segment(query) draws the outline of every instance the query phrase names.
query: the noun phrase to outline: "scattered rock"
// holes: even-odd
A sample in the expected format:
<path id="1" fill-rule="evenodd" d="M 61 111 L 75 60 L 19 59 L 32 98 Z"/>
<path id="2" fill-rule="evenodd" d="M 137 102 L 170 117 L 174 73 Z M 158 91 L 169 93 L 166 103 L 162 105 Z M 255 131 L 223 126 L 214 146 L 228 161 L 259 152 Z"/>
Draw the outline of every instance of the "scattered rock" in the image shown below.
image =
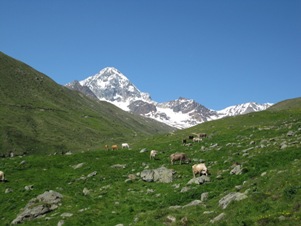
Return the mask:
<path id="1" fill-rule="evenodd" d="M 239 191 L 244 187 L 242 185 L 238 185 L 234 187 L 236 188 L 235 189 L 238 191 Z"/>
<path id="2" fill-rule="evenodd" d="M 13 192 L 13 189 L 9 188 L 6 188 L 5 190 L 5 194 Z"/>
<path id="3" fill-rule="evenodd" d="M 189 185 L 192 184 L 202 184 L 206 182 L 210 182 L 210 178 L 208 176 L 202 175 L 201 177 L 197 177 L 190 180 L 189 181 L 187 184 Z"/>
<path id="4" fill-rule="evenodd" d="M 143 148 L 140 152 L 140 153 L 144 153 L 149 151 L 145 148 Z"/>
<path id="5" fill-rule="evenodd" d="M 122 169 L 126 168 L 126 164 L 114 164 L 116 165 L 112 165 L 111 168 Z"/>
<path id="6" fill-rule="evenodd" d="M 90 177 L 96 176 L 97 175 L 97 171 L 95 171 L 87 175 L 88 179 Z"/>
<path id="7" fill-rule="evenodd" d="M 90 194 L 90 190 L 89 190 L 86 188 L 83 189 L 83 194 L 86 196 Z"/>
<path id="8" fill-rule="evenodd" d="M 200 200 L 195 200 L 187 204 L 182 207 L 183 208 L 194 206 L 201 205 L 202 203 L 202 201 Z"/>
<path id="9" fill-rule="evenodd" d="M 169 183 L 173 181 L 173 176 L 174 172 L 172 169 L 168 169 L 164 167 L 162 167 L 155 169 L 151 170 L 148 169 L 144 170 L 140 173 L 140 177 L 141 177 L 143 181 L 150 182 L 156 182 Z"/>
<path id="10" fill-rule="evenodd" d="M 71 213 L 66 212 L 66 213 L 61 214 L 60 216 L 64 218 L 71 217 L 74 215 Z"/>
<path id="11" fill-rule="evenodd" d="M 33 190 L 33 185 L 28 185 L 23 188 L 27 191 L 29 191 Z"/>
<path id="12" fill-rule="evenodd" d="M 239 201 L 247 198 L 247 195 L 244 193 L 236 192 L 232 192 L 230 193 L 222 198 L 222 199 L 219 200 L 219 205 L 222 209 L 226 209 L 229 204 L 234 201 Z"/>
<path id="13" fill-rule="evenodd" d="M 176 221 L 176 217 L 170 215 L 169 214 L 166 218 L 168 222 L 173 223 L 177 222 Z"/>
<path id="14" fill-rule="evenodd" d="M 76 169 L 81 168 L 84 164 L 85 163 L 80 163 L 71 167 L 74 169 Z"/>
<path id="15" fill-rule="evenodd" d="M 238 165 L 234 166 L 234 167 L 230 172 L 230 174 L 238 175 L 242 174 L 243 170 L 242 165 Z"/>
<path id="16" fill-rule="evenodd" d="M 134 174 L 129 174 L 128 177 L 128 179 L 132 181 L 136 180 L 136 175 Z"/>
<path id="17" fill-rule="evenodd" d="M 209 221 L 212 223 L 215 223 L 222 220 L 225 216 L 225 213 L 222 213 L 220 214 L 213 219 Z"/>
<path id="18" fill-rule="evenodd" d="M 179 209 L 193 206 L 197 206 L 203 204 L 201 200 L 195 200 L 183 206 L 178 205 L 174 206 L 170 206 L 169 209 Z"/>
<path id="19" fill-rule="evenodd" d="M 284 149 L 288 147 L 289 146 L 285 143 L 283 143 L 280 145 L 280 149 Z"/>
<path id="20" fill-rule="evenodd" d="M 264 172 L 262 173 L 261 174 L 262 177 L 267 175 L 267 172 Z"/>
<path id="21" fill-rule="evenodd" d="M 31 220 L 44 215 L 45 214 L 54 210 L 57 209 L 60 202 L 63 197 L 60 193 L 50 190 L 50 191 L 43 192 L 45 193 L 39 195 L 35 198 L 31 199 L 20 214 L 12 221 L 12 224 L 17 224 L 21 223 L 26 220 Z"/>
<path id="22" fill-rule="evenodd" d="M 205 192 L 201 194 L 201 201 L 204 202 L 208 200 L 209 194 L 208 192 Z"/>
<path id="23" fill-rule="evenodd" d="M 191 189 L 188 187 L 183 187 L 180 192 L 183 193 L 189 191 Z"/>

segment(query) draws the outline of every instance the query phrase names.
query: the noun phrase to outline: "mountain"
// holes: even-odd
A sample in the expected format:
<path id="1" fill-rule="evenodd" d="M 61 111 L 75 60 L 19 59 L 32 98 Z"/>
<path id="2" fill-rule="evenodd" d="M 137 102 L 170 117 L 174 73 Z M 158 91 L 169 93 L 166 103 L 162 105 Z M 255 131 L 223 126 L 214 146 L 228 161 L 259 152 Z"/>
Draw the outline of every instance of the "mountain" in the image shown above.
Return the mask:
<path id="1" fill-rule="evenodd" d="M 88 78 L 84 80 L 79 82 L 82 87 L 89 88 L 95 95 L 98 99 L 112 103 L 117 106 L 126 111 L 129 111 L 128 105 L 134 101 L 141 100 L 147 102 L 152 102 L 148 93 L 144 93 L 139 90 L 120 72 L 116 69 L 112 67 L 105 68 L 95 75 Z M 68 87 L 80 91 L 81 88 L 74 86 L 74 82 L 65 85 Z"/>
<path id="2" fill-rule="evenodd" d="M 86 88 L 80 90 L 90 94 L 91 99 L 77 91 L 71 90 L 56 83 L 47 76 L 37 71 L 31 67 L 0 52 L 0 155 L 7 155 L 8 152 L 12 151 L 16 154 L 29 153 L 47 153 L 86 150 L 103 147 L 104 144 L 111 144 L 123 142 L 132 142 L 133 140 L 151 135 L 173 131 L 175 129 L 157 121 L 123 111 L 119 108 L 107 102 L 96 100 L 93 93 Z"/>
<path id="3" fill-rule="evenodd" d="M 273 104 L 266 104 L 248 103 L 232 106 L 219 111 L 211 110 L 193 100 L 181 97 L 178 99 L 163 103 L 160 103 L 153 101 L 148 93 L 142 92 L 133 84 L 129 80 L 128 78 L 115 68 L 111 67 L 108 67 L 101 70 L 100 72 L 81 81 L 72 82 L 66 85 L 68 88 L 77 90 L 86 94 L 91 95 L 91 91 L 100 100 L 106 101 L 111 103 L 126 111 L 139 115 L 154 119 L 167 125 L 181 129 L 190 127 L 205 122 L 229 116 L 233 116 L 258 111 L 264 110 Z"/>
<path id="4" fill-rule="evenodd" d="M 240 104 L 228 107 L 222 110 L 216 112 L 218 113 L 220 117 L 233 116 L 255 112 L 265 110 L 273 105 L 273 104 L 270 103 L 260 104 L 254 102 L 250 102 L 248 103 Z"/>

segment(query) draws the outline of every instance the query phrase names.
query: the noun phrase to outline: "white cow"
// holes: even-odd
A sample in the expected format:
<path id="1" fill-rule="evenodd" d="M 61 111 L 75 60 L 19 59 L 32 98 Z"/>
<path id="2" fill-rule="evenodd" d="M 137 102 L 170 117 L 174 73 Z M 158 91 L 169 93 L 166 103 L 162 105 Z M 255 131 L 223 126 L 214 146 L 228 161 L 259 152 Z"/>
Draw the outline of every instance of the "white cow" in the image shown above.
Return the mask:
<path id="1" fill-rule="evenodd" d="M 193 138 L 193 142 L 198 142 L 199 144 L 199 142 L 203 140 L 201 139 L 203 138 L 195 137 Z"/>
<path id="2" fill-rule="evenodd" d="M 129 149 L 129 144 L 127 143 L 122 143 L 122 149 L 127 148 Z"/>
<path id="3" fill-rule="evenodd" d="M 5 176 L 3 171 L 0 171 L 0 181 L 5 181 Z"/>
<path id="4" fill-rule="evenodd" d="M 196 164 L 192 166 L 193 177 L 195 177 L 196 174 L 201 174 L 199 175 L 204 174 L 207 176 L 208 176 L 208 170 L 204 163 L 199 163 L 201 164 Z"/>
<path id="5" fill-rule="evenodd" d="M 150 155 L 150 159 L 155 159 L 155 158 L 158 153 L 159 152 L 155 150 L 151 150 Z"/>

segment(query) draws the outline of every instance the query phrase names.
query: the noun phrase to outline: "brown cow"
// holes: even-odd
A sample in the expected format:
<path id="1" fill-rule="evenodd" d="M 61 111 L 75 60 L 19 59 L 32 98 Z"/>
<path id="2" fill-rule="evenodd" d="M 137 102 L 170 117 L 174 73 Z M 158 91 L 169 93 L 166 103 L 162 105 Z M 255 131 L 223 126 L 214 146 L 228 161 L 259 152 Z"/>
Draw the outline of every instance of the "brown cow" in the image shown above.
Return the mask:
<path id="1" fill-rule="evenodd" d="M 182 161 L 187 161 L 188 159 L 185 153 L 175 153 L 170 155 L 171 164 L 174 165 L 172 164 L 176 161 L 180 161 L 180 166 L 182 163 Z"/>
<path id="2" fill-rule="evenodd" d="M 113 150 L 118 150 L 118 145 L 112 145 L 111 148 Z"/>

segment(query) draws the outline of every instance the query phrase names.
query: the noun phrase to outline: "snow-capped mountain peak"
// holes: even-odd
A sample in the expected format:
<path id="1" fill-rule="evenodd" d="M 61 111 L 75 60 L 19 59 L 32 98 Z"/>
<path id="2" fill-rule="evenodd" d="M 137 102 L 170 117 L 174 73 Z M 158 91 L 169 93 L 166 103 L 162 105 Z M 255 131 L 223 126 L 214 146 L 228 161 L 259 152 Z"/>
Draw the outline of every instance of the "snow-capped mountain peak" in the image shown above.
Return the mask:
<path id="1" fill-rule="evenodd" d="M 128 105 L 134 100 L 141 99 L 147 101 L 151 101 L 149 94 L 141 92 L 137 87 L 130 82 L 128 78 L 115 68 L 113 67 L 106 67 L 96 74 L 85 79 L 79 82 L 83 86 L 88 87 L 100 100 L 104 100 L 112 103 L 116 105 L 124 110 L 129 111 Z"/>
<path id="2" fill-rule="evenodd" d="M 97 98 L 101 100 L 109 102 L 124 110 L 151 118 L 180 129 L 193 126 L 203 122 L 217 119 L 228 116 L 232 116 L 240 114 L 245 114 L 250 112 L 264 110 L 273 104 L 258 104 L 254 102 L 241 104 L 229 107 L 219 111 L 211 110 L 205 107 L 193 100 L 181 97 L 175 100 L 162 103 L 160 103 L 153 101 L 148 93 L 141 92 L 135 85 L 131 83 L 127 77 L 114 67 L 106 67 L 96 74 L 81 81 L 75 81 L 66 85 L 68 88 L 77 90 L 91 97 Z"/>

